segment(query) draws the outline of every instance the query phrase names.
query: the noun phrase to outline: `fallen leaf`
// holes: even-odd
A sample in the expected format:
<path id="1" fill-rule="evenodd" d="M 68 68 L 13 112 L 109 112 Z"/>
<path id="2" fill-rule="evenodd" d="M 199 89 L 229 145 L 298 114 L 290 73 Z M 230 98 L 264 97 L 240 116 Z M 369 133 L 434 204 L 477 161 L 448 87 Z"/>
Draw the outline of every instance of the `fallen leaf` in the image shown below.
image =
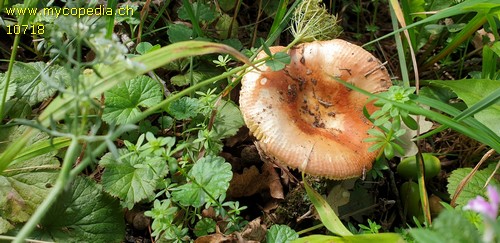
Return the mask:
<path id="1" fill-rule="evenodd" d="M 247 225 L 241 233 L 241 237 L 246 241 L 244 242 L 253 241 L 262 242 L 266 236 L 267 226 L 263 224 L 261 224 L 261 220 L 260 218 L 256 218 L 247 224 Z"/>
<path id="2" fill-rule="evenodd" d="M 228 190 L 227 195 L 234 198 L 244 197 L 253 195 L 262 191 L 269 190 L 271 196 L 276 199 L 284 199 L 283 188 L 280 181 L 279 176 L 270 163 L 264 163 L 262 167 L 262 173 L 260 173 L 256 166 L 252 166 L 249 168 L 245 168 L 241 174 L 234 173 Z"/>
<path id="3" fill-rule="evenodd" d="M 198 243 L 223 243 L 236 242 L 236 240 L 232 237 L 226 236 L 221 233 L 214 233 L 214 234 L 203 236 L 198 238 L 193 242 Z"/>

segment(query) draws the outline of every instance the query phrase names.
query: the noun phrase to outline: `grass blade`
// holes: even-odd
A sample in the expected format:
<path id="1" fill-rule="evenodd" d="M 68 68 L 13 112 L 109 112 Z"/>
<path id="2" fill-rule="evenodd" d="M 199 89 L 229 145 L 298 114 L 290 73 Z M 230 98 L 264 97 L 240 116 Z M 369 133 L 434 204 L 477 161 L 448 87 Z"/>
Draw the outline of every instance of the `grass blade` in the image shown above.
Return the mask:
<path id="1" fill-rule="evenodd" d="M 330 206 L 323 198 L 320 194 L 313 190 L 304 178 L 303 174 L 303 181 L 305 189 L 309 198 L 315 207 L 319 215 L 321 220 L 326 228 L 331 232 L 337 235 L 342 236 L 348 236 L 353 235 L 342 223 L 338 217 Z"/>

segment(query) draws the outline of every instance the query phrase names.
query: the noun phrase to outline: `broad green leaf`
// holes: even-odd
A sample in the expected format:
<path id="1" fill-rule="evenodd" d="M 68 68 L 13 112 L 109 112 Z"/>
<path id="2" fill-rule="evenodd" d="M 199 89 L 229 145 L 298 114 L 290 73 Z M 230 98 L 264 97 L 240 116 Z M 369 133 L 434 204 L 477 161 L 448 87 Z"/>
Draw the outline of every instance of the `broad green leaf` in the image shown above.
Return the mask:
<path id="1" fill-rule="evenodd" d="M 285 225 L 273 225 L 266 233 L 266 242 L 269 243 L 285 243 L 290 242 L 298 238 L 298 234 L 292 229 L 289 226 Z"/>
<path id="2" fill-rule="evenodd" d="M 205 21 L 210 22 L 214 20 L 216 16 L 216 12 L 210 8 L 211 7 L 207 4 L 198 2 L 196 2 L 191 5 L 193 11 L 197 16 L 198 21 Z M 188 14 L 185 6 L 182 7 L 178 9 L 178 17 L 184 20 L 191 20 Z"/>
<path id="3" fill-rule="evenodd" d="M 471 179 L 465 186 L 456 201 L 457 205 L 465 206 L 469 200 L 473 199 L 479 195 L 487 198 L 485 184 L 488 179 L 493 172 L 495 168 L 491 166 L 485 169 L 477 171 Z M 454 195 L 455 192 L 459 184 L 472 170 L 471 168 L 460 168 L 453 171 L 448 179 L 448 183 L 447 187 L 449 195 Z M 490 183 L 498 187 L 500 186 L 500 183 L 495 179 L 491 179 Z"/>
<path id="4" fill-rule="evenodd" d="M 197 99 L 188 97 L 183 97 L 173 102 L 172 102 L 168 108 L 168 113 L 174 117 L 174 118 L 179 120 L 183 120 L 195 117 L 199 112 L 201 108 L 201 104 L 200 103 Z"/>
<path id="5" fill-rule="evenodd" d="M 191 39 L 193 34 L 193 30 L 185 25 L 183 24 L 172 24 L 168 26 L 167 34 L 171 43 L 173 43 L 190 40 Z"/>
<path id="6" fill-rule="evenodd" d="M 230 54 L 238 59 L 248 65 L 252 65 L 247 57 L 230 47 L 225 45 L 201 41 L 188 41 L 169 45 L 148 53 L 123 62 L 118 62 L 111 65 L 99 65 L 95 66 L 100 75 L 91 74 L 93 87 L 90 97 L 98 97 L 105 92 L 128 80 L 182 58 L 193 56 L 197 56 L 216 52 Z M 38 120 L 42 126 L 49 126 L 52 121 L 58 121 L 64 118 L 67 114 L 74 106 L 68 105 L 75 101 L 75 97 L 68 95 L 56 97 L 44 111 L 39 115 Z M 210 83 L 223 79 L 244 69 L 245 66 L 235 69 L 227 73 L 205 81 L 173 95 L 145 111 L 138 117 L 131 120 L 136 123 L 166 106 L 174 100 L 198 89 Z M 0 173 L 4 170 L 35 133 L 36 129 L 29 129 L 14 143 L 10 144 L 8 149 L 4 153 L 0 154 Z M 100 152 L 104 152 L 107 147 L 103 144 L 96 149 Z"/>
<path id="7" fill-rule="evenodd" d="M 433 222 L 432 228 L 428 229 L 414 229 L 410 230 L 410 234 L 414 237 L 415 241 L 424 243 L 433 242 L 465 242 L 463 243 L 472 242 L 482 242 L 481 238 L 475 226 L 463 216 L 463 213 L 457 210 L 444 210 Z"/>
<path id="8" fill-rule="evenodd" d="M 469 80 L 446 81 L 431 81 L 433 83 L 450 88 L 470 107 L 477 103 L 482 101 L 484 97 L 485 97 L 500 89 L 500 81 L 495 80 L 477 79 L 467 79 Z M 500 136 L 500 123 L 498 122 L 500 119 L 500 97 L 497 97 L 496 101 L 474 115 L 474 117 L 499 136 Z"/>
<path id="9" fill-rule="evenodd" d="M 7 101 L 5 104 L 5 109 L 4 118 L 26 118 L 31 117 L 32 111 L 31 107 L 27 101 L 18 99 L 16 98 L 17 99 L 12 99 Z"/>
<path id="10" fill-rule="evenodd" d="M 160 181 L 168 172 L 165 161 L 158 157 L 152 158 L 151 157 L 143 158 L 134 153 L 130 153 L 125 149 L 121 149 L 117 151 L 121 159 L 117 161 L 110 152 L 103 156 L 99 164 L 105 168 L 102 178 L 102 184 L 106 192 L 123 200 L 125 204 L 128 208 L 132 208 L 135 203 L 145 199 L 153 199 L 155 195 L 154 191 Z"/>
<path id="11" fill-rule="evenodd" d="M 239 25 L 237 21 L 233 21 L 232 17 L 226 14 L 222 14 L 219 18 L 215 26 L 216 31 L 220 39 L 237 38 L 238 36 L 238 29 Z"/>
<path id="12" fill-rule="evenodd" d="M 240 111 L 236 105 L 233 102 L 221 100 L 220 104 L 217 108 L 217 116 L 214 123 L 214 130 L 219 138 L 226 138 L 234 135 L 238 132 L 239 128 L 244 125 L 244 121 Z"/>
<path id="13" fill-rule="evenodd" d="M 322 235 L 314 235 L 303 237 L 293 241 L 293 243 L 360 243 L 373 242 L 396 243 L 404 243 L 404 241 L 399 234 L 393 233 L 381 233 L 377 234 L 364 234 L 340 237 L 336 236 Z"/>
<path id="14" fill-rule="evenodd" d="M 125 234 L 125 224 L 123 216 L 123 212 L 117 200 L 106 194 L 102 191 L 102 187 L 90 179 L 82 177 L 77 177 L 72 183 L 68 190 L 64 192 L 50 209 L 40 223 L 34 235 L 37 238 L 58 242 L 123 242 Z"/>
<path id="15" fill-rule="evenodd" d="M 234 8 L 237 2 L 236 0 L 219 0 L 218 3 L 220 8 L 225 12 L 227 12 Z"/>
<path id="16" fill-rule="evenodd" d="M 130 122 L 141 113 L 141 108 L 147 108 L 157 104 L 163 99 L 162 89 L 161 85 L 154 80 L 146 76 L 140 76 L 120 84 L 113 89 L 105 92 L 105 106 L 102 117 L 104 121 L 108 123 L 125 124 Z"/>
<path id="17" fill-rule="evenodd" d="M 140 54 L 144 54 L 148 52 L 153 46 L 151 43 L 147 42 L 139 42 L 141 43 L 137 44 L 136 48 L 135 48 L 138 53 Z"/>
<path id="18" fill-rule="evenodd" d="M 9 86 L 7 91 L 7 95 L 5 100 L 8 101 L 10 100 L 12 96 L 16 93 L 17 86 L 15 82 L 9 82 Z M 3 73 L 0 73 L 0 101 L 3 100 L 3 96 L 5 89 L 5 78 Z"/>
<path id="19" fill-rule="evenodd" d="M 311 187 L 307 182 L 308 181 L 303 180 L 305 189 L 309 198 L 315 207 L 319 215 L 322 222 L 329 231 L 337 235 L 344 236 L 348 236 L 352 234 L 342 223 L 338 217 L 328 203 L 320 194 L 315 191 Z"/>
<path id="20" fill-rule="evenodd" d="M 207 235 L 210 233 L 215 232 L 216 227 L 216 223 L 213 219 L 209 218 L 202 218 L 201 220 L 197 222 L 194 229 L 193 230 L 196 236 L 198 237 L 202 236 Z"/>
<path id="21" fill-rule="evenodd" d="M 13 224 L 22 223 L 28 220 L 31 215 L 47 195 L 51 187 L 55 183 L 59 170 L 59 161 L 54 156 L 55 152 L 52 151 L 26 161 L 11 163 L 9 167 L 0 175 L 0 220 L 5 223 L 7 221 Z M 0 147 L 0 153 L 4 150 L 9 141 L 14 141 L 23 133 L 26 127 L 22 127 L 0 128 L 1 139 L 3 142 Z M 32 139 L 29 144 L 46 139 L 47 136 L 39 132 Z M 5 233 L 6 227 L 0 227 L 0 233 Z"/>
<path id="22" fill-rule="evenodd" d="M 194 71 L 191 73 L 189 72 L 185 74 L 180 74 L 173 76 L 170 80 L 173 85 L 180 86 L 185 86 L 191 84 L 195 84 L 209 77 L 205 74 L 200 72 Z"/>
<path id="23" fill-rule="evenodd" d="M 69 80 L 69 76 L 66 72 L 64 68 L 55 65 L 49 67 L 43 62 L 26 63 L 18 62 L 13 65 L 12 79 L 17 85 L 16 97 L 26 100 L 31 105 L 41 102 L 54 94 L 56 90 L 53 86 L 60 86 L 64 87 L 65 83 Z M 41 78 L 43 74 L 45 78 Z"/>
<path id="24" fill-rule="evenodd" d="M 291 60 L 289 55 L 283 52 L 277 52 L 279 53 L 275 53 L 272 57 L 272 59 L 266 61 L 265 63 L 271 70 L 276 71 L 283 69 L 286 65 L 290 63 Z"/>
<path id="25" fill-rule="evenodd" d="M 185 206 L 189 206 L 200 207 L 209 201 L 212 201 L 211 198 L 216 199 L 220 196 L 225 193 L 229 186 L 229 183 L 232 178 L 231 165 L 222 158 L 220 157 L 206 156 L 197 161 L 187 175 L 190 179 L 187 183 L 176 188 L 171 197 L 176 201 Z M 211 195 L 207 195 L 208 192 Z"/>

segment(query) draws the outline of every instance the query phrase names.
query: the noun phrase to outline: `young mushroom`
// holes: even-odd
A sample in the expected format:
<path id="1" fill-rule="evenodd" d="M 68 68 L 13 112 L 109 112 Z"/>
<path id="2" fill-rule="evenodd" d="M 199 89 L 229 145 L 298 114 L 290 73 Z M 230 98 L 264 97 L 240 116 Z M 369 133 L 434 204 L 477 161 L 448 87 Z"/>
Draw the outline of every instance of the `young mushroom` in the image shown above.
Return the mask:
<path id="1" fill-rule="evenodd" d="M 372 103 L 367 102 L 368 97 L 345 87 L 334 79 L 343 80 L 368 91 L 375 93 L 387 90 L 391 84 L 389 75 L 380 61 L 361 47 L 339 39 L 299 44 L 288 51 L 292 62 L 282 70 L 276 72 L 263 65 L 259 67 L 260 71 L 253 69 L 243 76 L 240 97 L 240 106 L 246 124 L 258 141 L 258 144 L 265 154 L 279 162 L 293 168 L 298 168 L 308 174 L 334 179 L 343 179 L 361 176 L 365 172 L 371 169 L 376 153 L 367 151 L 372 144 L 362 141 L 368 137 L 367 131 L 373 126 L 363 115 L 364 105 L 371 113 L 375 109 Z M 272 53 L 283 51 L 284 47 L 270 47 Z M 266 53 L 260 53 L 257 58 L 264 58 Z"/>

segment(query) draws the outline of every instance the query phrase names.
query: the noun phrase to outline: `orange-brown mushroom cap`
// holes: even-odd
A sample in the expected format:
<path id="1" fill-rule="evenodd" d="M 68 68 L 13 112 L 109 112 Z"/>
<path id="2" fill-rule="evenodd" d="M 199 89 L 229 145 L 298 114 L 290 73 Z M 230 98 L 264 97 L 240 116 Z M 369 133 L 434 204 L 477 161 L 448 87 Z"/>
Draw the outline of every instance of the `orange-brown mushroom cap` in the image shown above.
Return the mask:
<path id="1" fill-rule="evenodd" d="M 254 69 L 243 76 L 240 97 L 240 106 L 245 122 L 253 135 L 259 140 L 259 145 L 265 154 L 290 167 L 297 168 L 309 174 L 334 179 L 342 179 L 360 176 L 371 168 L 377 152 L 367 152 L 371 144 L 362 141 L 368 137 L 367 131 L 373 126 L 363 115 L 363 108 L 366 104 L 369 111 L 373 111 L 373 105 L 367 103 L 368 97 L 349 89 L 334 79 L 338 78 L 373 93 L 385 91 L 390 85 L 390 78 L 386 70 L 378 59 L 360 47 L 342 40 L 337 39 L 326 41 L 319 41 L 297 45 L 288 51 L 292 62 L 282 70 L 274 72 L 264 65 L 259 67 L 260 71 Z M 283 50 L 285 47 L 272 47 L 271 51 L 275 53 Z M 266 57 L 265 53 L 260 53 L 258 58 Z"/>

